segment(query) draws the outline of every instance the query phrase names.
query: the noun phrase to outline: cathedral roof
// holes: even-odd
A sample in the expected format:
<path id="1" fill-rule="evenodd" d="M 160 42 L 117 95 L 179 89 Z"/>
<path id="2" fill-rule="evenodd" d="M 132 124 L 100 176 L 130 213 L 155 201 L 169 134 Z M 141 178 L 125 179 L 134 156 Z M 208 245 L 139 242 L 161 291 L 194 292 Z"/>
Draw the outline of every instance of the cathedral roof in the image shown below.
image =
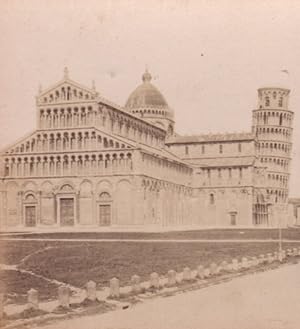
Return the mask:
<path id="1" fill-rule="evenodd" d="M 130 95 L 126 103 L 125 108 L 129 110 L 133 109 L 148 108 L 168 108 L 168 105 L 164 97 L 161 93 L 151 82 L 152 77 L 150 73 L 146 70 L 142 77 L 142 84 L 137 87 Z"/>
<path id="2" fill-rule="evenodd" d="M 253 140 L 255 139 L 255 135 L 251 133 L 245 132 L 241 132 L 243 133 L 234 133 L 212 134 L 203 134 L 199 135 L 181 136 L 180 135 L 172 136 L 167 142 L 167 144 L 188 143 L 195 143 L 216 142 L 225 142 L 236 141 Z"/>
<path id="3" fill-rule="evenodd" d="M 247 156 L 243 157 L 234 157 L 214 158 L 193 159 L 190 161 L 193 161 L 193 165 L 195 165 L 203 167 L 210 167 L 214 168 L 219 167 L 235 167 L 246 166 L 250 166 L 254 165 L 256 159 L 255 156 Z"/>

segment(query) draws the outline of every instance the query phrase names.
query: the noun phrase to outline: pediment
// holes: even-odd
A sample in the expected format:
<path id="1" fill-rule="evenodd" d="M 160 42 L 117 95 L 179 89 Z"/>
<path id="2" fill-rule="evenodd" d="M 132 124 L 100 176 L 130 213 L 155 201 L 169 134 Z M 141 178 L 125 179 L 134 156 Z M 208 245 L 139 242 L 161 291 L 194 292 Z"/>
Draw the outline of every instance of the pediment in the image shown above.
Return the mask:
<path id="1" fill-rule="evenodd" d="M 68 78 L 66 78 L 61 81 L 55 85 L 43 91 L 41 91 L 37 97 L 37 101 L 38 105 L 48 105 L 64 103 L 81 102 L 94 101 L 98 95 L 94 87 L 90 88 L 84 86 Z"/>
<path id="2" fill-rule="evenodd" d="M 136 147 L 135 143 L 119 136 L 114 136 L 96 128 L 80 129 L 73 129 L 68 131 L 64 130 L 46 131 L 36 131 L 20 139 L 3 150 L 2 149 L 2 154 L 20 154 L 20 155 L 36 153 L 44 153 L 76 151 L 80 152 L 85 151 L 100 151 L 116 149 L 131 149 Z M 55 146 L 50 148 L 50 143 L 52 140 Z"/>

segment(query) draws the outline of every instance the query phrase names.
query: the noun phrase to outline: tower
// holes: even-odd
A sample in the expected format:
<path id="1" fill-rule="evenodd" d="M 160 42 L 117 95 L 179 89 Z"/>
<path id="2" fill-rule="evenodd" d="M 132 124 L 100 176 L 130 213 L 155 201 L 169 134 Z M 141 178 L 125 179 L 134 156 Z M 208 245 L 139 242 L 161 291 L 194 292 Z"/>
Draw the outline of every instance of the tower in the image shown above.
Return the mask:
<path id="1" fill-rule="evenodd" d="M 287 209 L 289 186 L 289 173 L 291 157 L 292 139 L 293 112 L 288 109 L 289 96 L 290 90 L 281 88 L 273 88 L 262 88 L 258 89 L 258 108 L 253 111 L 253 124 L 252 129 L 255 134 L 257 139 L 256 152 L 261 165 L 265 167 L 267 172 L 266 187 L 270 202 L 272 203 L 272 211 L 271 218 L 269 225 L 274 226 L 287 224 Z"/>

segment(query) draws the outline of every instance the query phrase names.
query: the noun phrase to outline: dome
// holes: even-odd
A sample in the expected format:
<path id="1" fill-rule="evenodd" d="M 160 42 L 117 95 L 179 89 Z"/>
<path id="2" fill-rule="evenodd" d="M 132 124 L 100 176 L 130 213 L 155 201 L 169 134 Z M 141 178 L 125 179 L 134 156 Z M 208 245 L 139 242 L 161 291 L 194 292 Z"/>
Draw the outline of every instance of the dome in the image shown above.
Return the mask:
<path id="1" fill-rule="evenodd" d="M 164 97 L 160 92 L 151 82 L 152 77 L 150 73 L 146 70 L 142 77 L 143 83 L 136 88 L 131 94 L 128 99 L 126 103 L 125 108 L 129 110 L 133 109 L 148 108 L 168 108 L 168 105 Z"/>

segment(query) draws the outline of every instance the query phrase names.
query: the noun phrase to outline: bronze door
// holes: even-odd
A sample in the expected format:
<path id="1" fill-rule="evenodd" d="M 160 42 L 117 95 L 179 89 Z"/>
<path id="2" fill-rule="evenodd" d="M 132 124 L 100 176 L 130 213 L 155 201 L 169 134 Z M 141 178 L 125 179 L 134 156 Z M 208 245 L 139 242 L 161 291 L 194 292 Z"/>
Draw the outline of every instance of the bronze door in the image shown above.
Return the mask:
<path id="1" fill-rule="evenodd" d="M 60 199 L 60 222 L 61 226 L 73 226 L 74 224 L 74 199 L 72 198 L 64 198 Z"/>
<path id="2" fill-rule="evenodd" d="M 26 206 L 25 209 L 25 226 L 30 227 L 34 227 L 36 224 L 36 206 Z"/>
<path id="3" fill-rule="evenodd" d="M 111 205 L 100 205 L 99 208 L 99 225 L 102 226 L 110 226 L 111 222 Z"/>

